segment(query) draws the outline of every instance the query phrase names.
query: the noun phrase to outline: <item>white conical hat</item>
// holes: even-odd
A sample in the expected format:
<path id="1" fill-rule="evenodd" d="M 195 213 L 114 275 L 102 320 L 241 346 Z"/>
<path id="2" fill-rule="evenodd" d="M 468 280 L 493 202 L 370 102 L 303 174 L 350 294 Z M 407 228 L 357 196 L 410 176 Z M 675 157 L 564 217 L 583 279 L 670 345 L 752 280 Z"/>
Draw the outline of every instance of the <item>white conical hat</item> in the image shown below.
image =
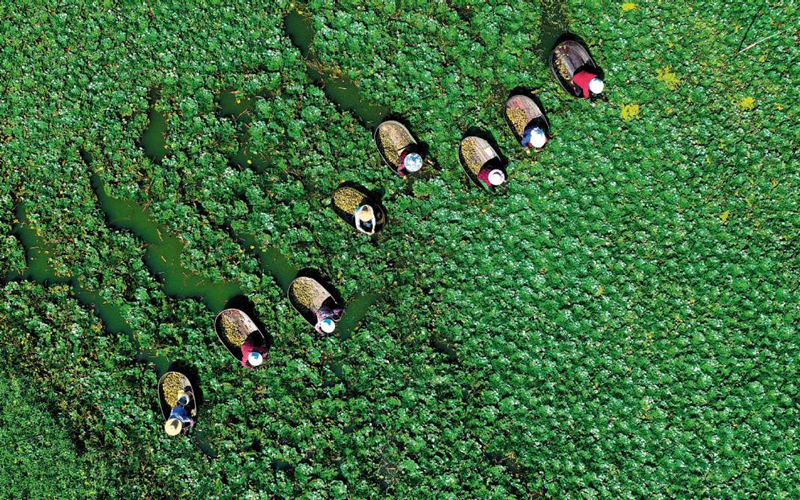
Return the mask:
<path id="1" fill-rule="evenodd" d="M 488 177 L 489 183 L 493 186 L 497 186 L 501 185 L 505 182 L 506 178 L 505 173 L 499 169 L 495 169 L 490 172 Z"/>
<path id="2" fill-rule="evenodd" d="M 260 352 L 254 351 L 248 355 L 248 362 L 251 366 L 256 367 L 262 364 L 264 359 L 263 355 Z"/>
<path id="3" fill-rule="evenodd" d="M 328 333 L 329 334 L 335 331 L 335 327 L 336 327 L 335 323 L 332 319 L 328 318 L 320 322 L 320 328 L 324 333 Z"/>
<path id="4" fill-rule="evenodd" d="M 601 94 L 604 89 L 604 84 L 603 80 L 598 77 L 596 77 L 591 80 L 589 84 L 590 90 L 594 94 Z"/>
<path id="5" fill-rule="evenodd" d="M 542 148 L 547 142 L 547 138 L 545 132 L 539 127 L 532 128 L 530 141 L 534 148 Z"/>
<path id="6" fill-rule="evenodd" d="M 165 423 L 164 428 L 166 433 L 170 436 L 174 436 L 178 435 L 182 431 L 183 425 L 179 419 L 175 418 L 169 418 Z"/>
<path id="7" fill-rule="evenodd" d="M 404 166 L 407 171 L 412 173 L 418 171 L 422 168 L 423 164 L 423 160 L 421 156 L 417 153 L 410 153 L 405 156 L 404 161 Z"/>

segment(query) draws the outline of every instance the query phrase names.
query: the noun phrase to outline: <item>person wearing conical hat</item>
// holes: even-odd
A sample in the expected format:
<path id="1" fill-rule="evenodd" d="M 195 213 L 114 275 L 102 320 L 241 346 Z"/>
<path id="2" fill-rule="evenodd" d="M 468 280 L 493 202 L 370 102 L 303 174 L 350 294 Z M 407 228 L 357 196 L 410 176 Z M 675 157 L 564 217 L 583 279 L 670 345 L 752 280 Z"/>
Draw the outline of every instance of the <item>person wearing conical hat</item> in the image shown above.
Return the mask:
<path id="1" fill-rule="evenodd" d="M 482 166 L 477 175 L 478 179 L 485 183 L 490 188 L 498 187 L 506 181 L 506 174 L 501 169 L 487 165 Z"/>
<path id="2" fill-rule="evenodd" d="M 194 397 L 191 391 L 186 391 L 178 397 L 177 406 L 173 407 L 165 424 L 165 431 L 170 436 L 174 436 L 179 434 L 185 429 L 191 429 L 194 425 L 194 420 L 190 417 L 186 408 Z"/>
<path id="3" fill-rule="evenodd" d="M 583 97 L 589 99 L 590 97 L 600 95 L 604 89 L 604 82 L 597 74 L 587 71 L 580 71 L 573 76 L 573 81 L 583 92 Z"/>
<path id="4" fill-rule="evenodd" d="M 404 176 L 408 173 L 414 173 L 420 170 L 423 165 L 423 157 L 418 153 L 413 151 L 407 150 L 401 154 L 399 160 L 399 166 L 397 170 L 399 174 Z"/>
<path id="5" fill-rule="evenodd" d="M 336 324 L 341 318 L 344 312 L 343 308 L 337 306 L 333 298 L 334 297 L 329 297 L 319 308 L 314 311 L 317 317 L 317 321 L 315 328 L 317 332 L 324 335 L 333 333 L 335 330 Z"/>
<path id="6" fill-rule="evenodd" d="M 548 141 L 545 131 L 540 127 L 534 124 L 530 124 L 524 131 L 521 141 L 522 146 L 526 149 L 526 153 L 530 153 L 531 148 L 542 149 Z"/>
<path id="7" fill-rule="evenodd" d="M 358 207 L 355 212 L 355 225 L 356 229 L 365 234 L 372 235 L 376 233 L 377 223 L 375 212 L 372 206 L 365 204 Z"/>
<path id="8" fill-rule="evenodd" d="M 241 346 L 242 357 L 240 361 L 245 368 L 255 369 L 261 365 L 268 355 L 268 350 L 264 347 L 257 344 L 261 343 L 256 340 L 256 336 L 252 332 Z"/>

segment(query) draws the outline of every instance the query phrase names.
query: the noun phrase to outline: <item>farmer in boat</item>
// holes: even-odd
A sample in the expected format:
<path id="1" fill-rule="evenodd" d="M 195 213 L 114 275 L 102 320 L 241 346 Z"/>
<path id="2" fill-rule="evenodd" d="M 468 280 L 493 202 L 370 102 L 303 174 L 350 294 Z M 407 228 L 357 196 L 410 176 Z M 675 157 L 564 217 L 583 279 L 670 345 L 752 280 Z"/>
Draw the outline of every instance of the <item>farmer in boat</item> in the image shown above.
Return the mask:
<path id="1" fill-rule="evenodd" d="M 492 188 L 502 185 L 506 180 L 506 174 L 501 169 L 488 165 L 493 162 L 487 162 L 479 171 L 477 177 L 489 187 Z"/>
<path id="2" fill-rule="evenodd" d="M 405 175 L 408 173 L 414 173 L 420 170 L 423 165 L 423 159 L 420 154 L 407 149 L 400 155 L 398 163 L 399 165 L 397 170 L 400 175 Z"/>
<path id="3" fill-rule="evenodd" d="M 341 318 L 344 312 L 343 308 L 337 306 L 333 297 L 329 297 L 323 303 L 315 312 L 317 318 L 317 322 L 315 328 L 318 333 L 325 334 L 332 334 L 335 330 L 336 324 Z"/>
<path id="4" fill-rule="evenodd" d="M 356 229 L 365 234 L 371 235 L 375 234 L 377 226 L 375 211 L 372 206 L 365 204 L 357 207 L 355 214 L 355 225 Z"/>
<path id="5" fill-rule="evenodd" d="M 191 391 L 185 391 L 178 397 L 176 406 L 172 408 L 170 415 L 165 424 L 165 430 L 168 435 L 174 436 L 180 433 L 185 427 L 189 429 L 193 428 L 194 421 L 189 415 L 187 407 L 193 399 L 193 395 Z"/>
<path id="6" fill-rule="evenodd" d="M 587 99 L 591 97 L 601 94 L 604 89 L 604 83 L 600 76 L 589 71 L 584 70 L 576 73 L 573 77 L 573 81 L 583 92 L 583 97 Z"/>
<path id="7" fill-rule="evenodd" d="M 538 149 L 543 148 L 548 141 L 545 131 L 537 125 L 531 123 L 524 131 L 521 141 L 522 146 L 525 148 L 526 153 L 530 153 L 531 148 L 535 148 Z"/>
<path id="8" fill-rule="evenodd" d="M 244 367 L 254 369 L 261 365 L 267 356 L 268 352 L 267 348 L 259 345 L 261 343 L 256 338 L 258 332 L 252 332 L 241 346 L 242 357 L 240 361 Z"/>

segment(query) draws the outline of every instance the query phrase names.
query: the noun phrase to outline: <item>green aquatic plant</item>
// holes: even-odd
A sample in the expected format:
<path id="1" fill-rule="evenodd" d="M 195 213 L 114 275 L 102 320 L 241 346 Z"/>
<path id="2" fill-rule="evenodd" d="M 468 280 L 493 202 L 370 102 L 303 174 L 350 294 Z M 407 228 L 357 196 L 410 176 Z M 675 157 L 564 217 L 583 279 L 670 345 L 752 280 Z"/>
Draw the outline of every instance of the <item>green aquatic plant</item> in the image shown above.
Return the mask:
<path id="1" fill-rule="evenodd" d="M 638 2 L 632 10 L 613 2 L 412 1 L 260 4 L 237 0 L 223 4 L 102 6 L 78 1 L 47 8 L 34 4 L 0 9 L 4 31 L 0 110 L 0 272 L 4 277 L 0 307 L 0 351 L 6 372 L 23 380 L 44 405 L 21 405 L 50 423 L 93 465 L 89 475 L 60 435 L 53 435 L 54 478 L 65 478 L 75 497 L 330 497 L 337 498 L 698 497 L 797 497 L 797 303 L 798 172 L 795 166 L 799 90 L 792 84 L 798 52 L 794 4 L 770 2 L 768 16 L 749 3 Z M 214 334 L 214 314 L 198 293 L 174 294 L 185 278 L 195 292 L 220 283 L 236 283 L 273 339 L 269 367 L 252 374 L 235 367 Z M 330 89 L 345 78 L 358 93 L 352 102 L 390 111 L 406 120 L 434 163 L 419 178 L 405 179 L 388 172 L 375 147 L 372 127 Z M 157 370 L 135 358 L 153 352 L 194 366 L 204 401 L 195 439 L 166 439 L 157 405 Z M 583 38 L 606 73 L 606 98 L 595 107 L 564 95 L 543 62 L 549 40 L 566 28 Z M 350 302 L 335 336 L 321 338 L 294 313 L 284 293 L 297 269 L 318 268 Z M 457 145 L 471 126 L 487 131 L 510 161 L 507 191 L 493 198 L 465 185 Z M 540 154 L 526 156 L 502 117 L 504 102 L 518 86 L 539 96 L 551 122 L 552 140 Z M 392 221 L 372 241 L 344 226 L 330 206 L 333 191 L 348 181 L 377 192 Z M 147 212 L 149 230 L 135 230 L 110 217 L 91 180 L 94 171 L 110 200 L 128 200 Z M 164 156 L 158 162 L 141 146 L 154 111 L 165 116 Z M 82 298 L 75 282 L 120 312 L 130 336 Z M 162 261 L 171 278 L 164 281 L 149 249 L 174 238 L 181 258 Z M 291 37 L 286 23 L 297 9 L 314 36 Z M 20 206 L 40 243 L 31 244 L 13 227 Z M 24 482 L 0 481 L 1 497 L 26 496 Z M 622 120 L 623 105 L 639 105 L 638 118 Z M 56 279 L 39 279 L 34 271 L 45 264 Z M 355 303 L 363 305 L 361 321 L 349 324 Z M 33 438 L 8 433 L 8 443 Z"/>

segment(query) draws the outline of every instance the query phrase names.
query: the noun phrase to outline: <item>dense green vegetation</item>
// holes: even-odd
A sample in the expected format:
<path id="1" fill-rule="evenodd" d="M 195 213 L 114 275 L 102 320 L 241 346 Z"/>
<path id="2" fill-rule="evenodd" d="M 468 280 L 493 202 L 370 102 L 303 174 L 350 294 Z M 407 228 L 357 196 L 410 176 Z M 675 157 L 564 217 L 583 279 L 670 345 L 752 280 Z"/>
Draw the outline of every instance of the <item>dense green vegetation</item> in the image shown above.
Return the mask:
<path id="1" fill-rule="evenodd" d="M 0 6 L 0 89 L 0 276 L 5 276 L 0 307 L 2 496 L 161 498 L 185 494 L 193 498 L 284 498 L 745 497 L 797 498 L 800 479 L 798 372 L 800 181 L 797 155 L 800 69 L 796 3 L 660 2 L 536 2 L 395 0 L 291 3 L 242 1 L 127 5 L 79 1 Z M 548 44 L 565 28 L 583 36 L 606 73 L 607 99 L 594 106 L 563 94 L 542 61 Z M 216 339 L 212 320 L 226 299 L 244 293 L 275 342 L 267 366 L 254 373 L 240 369 Z M 320 339 L 284 298 L 288 274 L 302 268 L 320 269 L 355 310 L 338 336 Z M 194 366 L 204 395 L 196 433 L 184 439 L 165 436 L 155 390 L 158 375 L 171 360 Z M 431 164 L 414 180 L 391 175 L 374 148 L 371 124 L 385 112 L 401 115 L 430 150 Z M 472 186 L 457 161 L 458 140 L 473 125 L 489 131 L 510 161 L 508 185 L 496 197 Z M 501 109 L 511 90 L 521 85 L 536 91 L 548 112 L 554 136 L 546 150 L 526 157 L 503 122 Z M 345 181 L 382 191 L 390 223 L 374 242 L 358 236 L 330 209 L 330 194 Z M 296 10 L 290 29 L 307 22 L 314 33 L 287 34 L 285 17 Z"/>

